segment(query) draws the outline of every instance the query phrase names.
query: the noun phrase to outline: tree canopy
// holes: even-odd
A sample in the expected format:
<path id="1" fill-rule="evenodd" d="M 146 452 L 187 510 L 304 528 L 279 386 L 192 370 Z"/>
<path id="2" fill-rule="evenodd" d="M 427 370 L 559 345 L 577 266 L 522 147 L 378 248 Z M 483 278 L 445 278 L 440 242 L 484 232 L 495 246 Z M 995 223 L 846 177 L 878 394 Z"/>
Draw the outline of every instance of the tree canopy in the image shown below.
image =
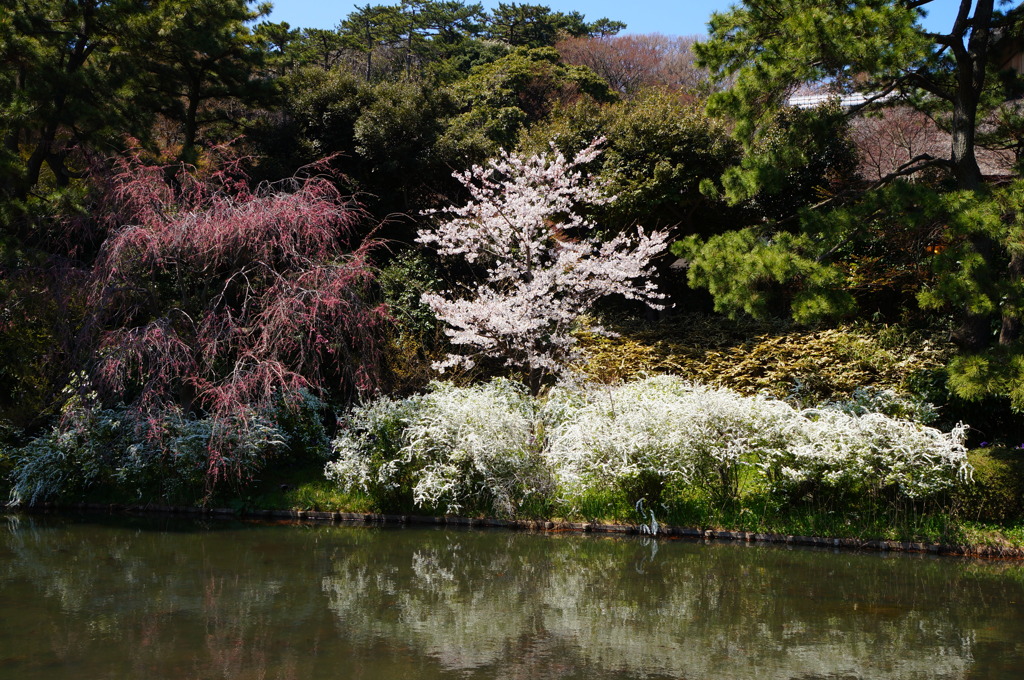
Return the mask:
<path id="1" fill-rule="evenodd" d="M 768 291 L 782 289 L 794 315 L 804 320 L 851 312 L 857 300 L 855 270 L 867 250 L 895 257 L 899 235 L 910 229 L 929 236 L 917 242 L 917 259 L 927 263 L 932 277 L 918 281 L 921 306 L 950 313 L 956 320 L 952 335 L 972 359 L 955 363 L 951 383 L 961 395 L 1008 394 L 1007 387 L 1020 373 L 1022 306 L 1024 257 L 1013 234 L 1019 211 L 1017 189 L 993 191 L 985 182 L 976 154 L 982 143 L 992 143 L 1000 129 L 993 120 L 1015 121 L 1015 105 L 1003 103 L 1014 93 L 1017 74 L 1006 71 L 1006 63 L 1020 44 L 1022 14 L 1016 9 L 1002 11 L 995 0 L 961 0 L 954 23 L 944 32 L 927 31 L 920 22 L 933 0 L 784 1 L 746 0 L 729 11 L 712 16 L 710 39 L 694 48 L 715 79 L 732 83 L 709 99 L 709 113 L 730 117 L 747 152 L 743 161 L 724 175 L 721 189 L 731 201 L 751 200 L 778 190 L 778 178 L 812 162 L 826 139 L 843 137 L 850 119 L 881 109 L 911 109 L 924 115 L 948 136 L 945 151 L 932 144 L 872 181 L 817 182 L 817 201 L 805 197 L 760 223 L 706 240 L 691 239 L 675 248 L 690 260 L 689 281 L 712 291 L 719 309 L 764 314 L 780 309 L 765 302 Z M 807 111 L 793 110 L 789 97 L 802 88 L 832 96 L 831 104 Z M 835 164 L 821 179 L 837 175 Z"/>
<path id="2" fill-rule="evenodd" d="M 246 25 L 269 11 L 268 4 L 252 9 L 246 0 L 166 0 L 149 4 L 116 0 L 83 0 L 55 3 L 32 0 L 4 0 L 0 34 L 0 84 L 0 133 L 4 141 L 0 166 L 0 192 L 21 203 L 54 190 L 63 190 L 85 174 L 89 149 L 108 155 L 124 147 L 126 136 L 145 141 L 152 137 L 154 116 L 162 113 L 178 125 L 182 157 L 193 157 L 202 118 L 202 106 L 211 99 L 238 96 L 256 80 L 262 55 Z"/>
<path id="3" fill-rule="evenodd" d="M 747 0 L 730 11 L 712 15 L 710 40 L 694 46 L 700 58 L 718 79 L 731 79 L 732 87 L 713 96 L 712 109 L 736 118 L 738 135 L 752 143 L 797 87 L 817 86 L 836 96 L 854 93 L 864 94 L 864 102 L 846 109 L 849 116 L 868 108 L 904 103 L 933 111 L 944 118 L 952 139 L 947 158 L 924 156 L 914 159 L 897 173 L 906 176 L 931 163 L 950 170 L 959 188 L 978 189 L 982 180 L 975 153 L 978 116 L 1002 82 L 993 76 L 1006 46 L 1010 46 L 1018 32 L 1019 12 L 998 12 L 996 0 L 961 0 L 956 19 L 945 33 L 932 33 L 920 23 L 932 0 L 782 0 Z"/>

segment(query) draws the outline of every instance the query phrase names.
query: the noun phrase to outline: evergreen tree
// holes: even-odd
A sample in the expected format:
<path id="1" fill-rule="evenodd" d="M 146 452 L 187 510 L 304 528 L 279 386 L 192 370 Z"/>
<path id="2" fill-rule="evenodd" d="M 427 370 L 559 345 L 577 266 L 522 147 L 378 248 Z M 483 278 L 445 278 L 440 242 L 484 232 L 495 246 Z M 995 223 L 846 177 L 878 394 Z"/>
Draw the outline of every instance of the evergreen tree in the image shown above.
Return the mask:
<path id="1" fill-rule="evenodd" d="M 156 96 L 160 110 L 181 125 L 181 143 L 180 160 L 195 161 L 199 131 L 203 122 L 212 122 L 220 118 L 219 111 L 203 117 L 203 105 L 214 99 L 244 96 L 253 93 L 258 86 L 257 75 L 265 54 L 247 25 L 270 12 L 269 4 L 250 9 L 248 0 L 163 0 L 157 7 L 140 38 L 139 54 L 147 74 L 146 84 L 150 93 Z"/>
<path id="2" fill-rule="evenodd" d="M 260 46 L 265 51 L 266 64 L 274 69 L 277 76 L 281 76 L 295 66 L 294 53 L 292 49 L 293 44 L 301 38 L 302 32 L 298 29 L 292 29 L 287 22 L 268 22 L 264 21 L 257 25 L 253 30 L 254 37 L 260 41 Z"/>
<path id="3" fill-rule="evenodd" d="M 77 0 L 57 3 L 40 0 L 3 0 L 0 22 L 0 135 L 0 190 L 8 223 L 26 223 L 15 216 L 31 203 L 47 204 L 67 196 L 75 180 L 85 176 L 89 154 L 107 156 L 122 149 L 128 136 L 148 142 L 155 113 L 162 113 L 181 124 L 182 157 L 192 157 L 202 123 L 201 108 L 212 99 L 239 96 L 253 83 L 264 52 L 246 24 L 269 12 L 269 4 L 252 9 L 246 0 L 162 0 L 158 2 L 134 2 L 127 0 Z"/>
<path id="4" fill-rule="evenodd" d="M 554 48 L 518 49 L 491 63 L 476 67 L 468 76 L 453 86 L 452 91 L 463 111 L 451 120 L 443 144 L 448 146 L 447 155 L 460 164 L 475 163 L 496 153 L 499 148 L 510 148 L 514 146 L 520 133 L 528 126 L 543 121 L 557 104 L 585 97 L 604 102 L 612 101 L 616 98 L 604 81 L 588 68 L 561 64 Z"/>
<path id="5" fill-rule="evenodd" d="M 343 50 L 349 46 L 348 42 L 339 30 L 331 30 L 311 28 L 301 30 L 299 37 L 289 46 L 289 52 L 297 65 L 302 66 L 316 65 L 325 70 L 331 69 L 339 63 Z"/>
<path id="6" fill-rule="evenodd" d="M 399 7 L 368 4 L 362 7 L 358 7 L 341 22 L 338 29 L 345 46 L 365 53 L 366 57 L 364 74 L 367 81 L 371 81 L 373 74 L 373 53 L 381 45 L 393 43 L 398 37 L 396 30 L 399 16 Z"/>
<path id="7" fill-rule="evenodd" d="M 745 0 L 742 5 L 711 17 L 711 39 L 694 47 L 701 59 L 719 80 L 731 80 L 733 87 L 712 97 L 712 110 L 736 118 L 739 136 L 752 144 L 797 86 L 823 85 L 833 94 L 863 93 L 866 102 L 847 111 L 850 116 L 866 108 L 902 103 L 931 108 L 943 101 L 951 135 L 951 146 L 948 158 L 920 157 L 900 171 L 903 176 L 930 164 L 944 167 L 952 173 L 959 188 L 976 189 L 983 183 L 975 155 L 978 114 L 986 95 L 1000 82 L 988 76 L 999 45 L 1017 33 L 1017 14 L 995 11 L 996 0 L 962 0 L 954 23 L 947 33 L 936 34 L 925 30 L 919 21 L 933 0 Z"/>
<path id="8" fill-rule="evenodd" d="M 591 24 L 586 23 L 584 15 L 576 11 L 568 13 L 552 12 L 549 6 L 520 3 L 508 3 L 500 2 L 491 15 L 488 24 L 488 36 L 516 47 L 540 47 L 553 46 L 560 37 L 569 36 L 574 37 L 597 34 L 604 35 L 612 35 L 626 27 L 624 23 L 603 18 Z"/>
<path id="9" fill-rule="evenodd" d="M 787 292 L 793 314 L 803 320 L 851 310 L 856 263 L 865 250 L 893 251 L 892 236 L 911 228 L 925 235 L 918 262 L 933 270 L 932 277 L 919 281 L 921 306 L 954 311 L 958 321 L 953 335 L 965 352 L 952 366 L 951 384 L 960 395 L 1012 394 L 1019 409 L 1024 402 L 1011 386 L 1024 377 L 1024 349 L 1020 340 L 1024 317 L 1024 253 L 1018 245 L 1017 226 L 1024 196 L 1016 186 L 996 192 L 985 186 L 977 158 L 979 120 L 1000 102 L 1009 79 L 994 77 L 1009 47 L 1020 41 L 1020 11 L 999 12 L 996 0 L 962 0 L 952 26 L 944 34 L 925 31 L 920 20 L 934 0 L 746 0 L 728 12 L 712 16 L 710 40 L 694 48 L 717 79 L 732 86 L 710 98 L 710 111 L 731 117 L 748 152 L 744 162 L 724 175 L 722 188 L 729 200 L 744 201 L 778 188 L 778 178 L 814 160 L 826 135 L 841 134 L 843 121 L 868 110 L 899 105 L 925 111 L 950 133 L 947 154 L 920 153 L 860 193 L 820 184 L 817 199 L 798 201 L 769 221 L 705 240 L 691 239 L 674 249 L 690 261 L 689 282 L 710 289 L 721 310 L 769 314 L 774 308 L 766 302 L 773 286 Z M 860 94 L 863 103 L 841 109 L 834 106 L 808 112 L 787 111 L 787 98 L 799 87 L 810 85 L 838 95 Z M 935 186 L 926 186 L 923 171 L 938 173 Z"/>
<path id="10" fill-rule="evenodd" d="M 131 34 L 156 11 L 150 3 L 137 3 L 124 0 L 79 0 L 55 3 L 44 0 L 4 0 L 0 8 L 0 135 L 4 142 L 0 155 L 0 194 L 22 203 L 49 190 L 39 186 L 44 179 L 49 188 L 64 189 L 84 170 L 79 157 L 76 163 L 75 150 L 89 144 L 105 147 L 122 133 L 142 133 L 145 127 L 133 96 L 136 92 L 132 85 L 137 67 L 134 50 L 126 49 L 125 36 Z M 43 178 L 44 168 L 50 172 Z"/>
<path id="11" fill-rule="evenodd" d="M 435 41 L 445 44 L 455 44 L 465 37 L 476 37 L 480 35 L 483 29 L 483 21 L 485 17 L 482 3 L 467 4 L 458 0 L 446 0 L 439 2 L 427 2 L 425 7 L 426 21 L 430 28 L 434 31 Z"/>

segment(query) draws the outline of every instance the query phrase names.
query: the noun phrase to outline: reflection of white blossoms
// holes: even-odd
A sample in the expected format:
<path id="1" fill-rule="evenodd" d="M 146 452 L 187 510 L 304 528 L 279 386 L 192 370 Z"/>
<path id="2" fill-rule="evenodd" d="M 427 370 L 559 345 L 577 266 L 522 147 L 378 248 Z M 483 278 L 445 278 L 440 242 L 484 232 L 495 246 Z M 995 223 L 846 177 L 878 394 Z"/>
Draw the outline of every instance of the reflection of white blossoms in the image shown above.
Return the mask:
<path id="1" fill-rule="evenodd" d="M 81 538 L 28 515 L 0 535 L 0 602 L 28 604 L 0 611 L 0 657 L 11 677 L 36 677 L 44 664 L 61 663 L 88 678 L 146 677 L 155 680 L 218 676 L 229 680 L 360 677 L 614 678 L 662 677 L 709 678 L 931 678 L 954 680 L 1007 676 L 1024 662 L 1024 623 L 1009 601 L 1024 602 L 1024 568 L 1015 564 L 816 552 L 756 546 L 701 544 L 591 536 L 351 527 L 284 528 L 254 527 L 210 533 L 122 530 L 102 526 L 84 527 Z"/>
<path id="2" fill-rule="evenodd" d="M 437 583 L 453 583 L 456 579 L 455 571 L 442 565 L 433 551 L 416 551 L 413 556 L 412 568 L 417 579 L 430 585 Z"/>
<path id="3" fill-rule="evenodd" d="M 621 673 L 658 673 L 687 678 L 722 678 L 755 680 L 765 677 L 764 669 L 784 669 L 785 677 L 928 678 L 965 678 L 971 666 L 971 645 L 956 637 L 956 628 L 949 623 L 924 630 L 919 612 L 903 611 L 892 621 L 879 622 L 862 616 L 863 621 L 835 620 L 824 626 L 798 620 L 772 624 L 770 591 L 736 592 L 744 585 L 726 577 L 671 568 L 661 576 L 673 577 L 669 588 L 656 598 L 647 593 L 628 600 L 613 588 L 602 588 L 604 581 L 599 575 L 583 576 L 587 572 L 563 573 L 545 588 L 545 629 L 552 635 L 573 643 L 583 663 Z"/>
<path id="4" fill-rule="evenodd" d="M 468 564 L 458 541 L 444 545 L 419 548 L 408 554 L 408 564 L 378 570 L 374 565 L 341 561 L 335 574 L 324 578 L 323 585 L 332 609 L 350 630 L 408 644 L 424 650 L 449 669 L 470 669 L 495 663 L 503 659 L 520 631 L 529 629 L 530 608 L 526 604 L 528 592 L 524 592 L 525 582 L 503 576 L 518 567 L 508 556 L 496 556 L 484 564 Z M 467 571 L 475 576 L 466 580 Z"/>
<path id="5" fill-rule="evenodd" d="M 497 541 L 483 539 L 478 550 L 476 534 L 458 534 L 444 543 L 412 548 L 379 572 L 363 555 L 336 560 L 334 573 L 322 580 L 332 608 L 348 630 L 359 631 L 427 654 L 449 670 L 486 669 L 507 676 L 533 662 L 538 648 L 575 670 L 598 669 L 605 675 L 664 675 L 692 678 L 762 678 L 765 668 L 779 669 L 788 677 L 967 678 L 972 667 L 973 641 L 956 618 L 914 605 L 935 602 L 911 593 L 894 592 L 892 601 L 879 594 L 889 588 L 920 587 L 914 578 L 901 583 L 900 571 L 926 565 L 861 556 L 852 565 L 835 556 L 771 549 L 664 544 L 652 552 L 650 542 L 546 538 L 542 551 L 516 557 L 520 536 Z M 847 585 L 844 576 L 856 573 L 861 583 Z M 819 567 L 823 557 L 836 563 Z M 942 574 L 927 572 L 924 581 Z"/>

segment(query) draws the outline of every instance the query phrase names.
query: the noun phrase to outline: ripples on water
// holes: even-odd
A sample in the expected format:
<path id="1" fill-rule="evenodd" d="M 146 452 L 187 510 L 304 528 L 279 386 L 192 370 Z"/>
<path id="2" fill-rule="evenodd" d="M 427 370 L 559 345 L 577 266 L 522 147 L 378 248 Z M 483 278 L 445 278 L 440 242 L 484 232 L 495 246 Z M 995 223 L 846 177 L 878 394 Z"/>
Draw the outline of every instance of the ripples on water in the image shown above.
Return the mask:
<path id="1" fill-rule="evenodd" d="M 1021 678 L 1024 671 L 1024 565 L 919 556 L 843 553 L 769 546 L 483 531 L 334 526 L 270 526 L 232 522 L 188 523 L 163 520 L 7 516 L 0 525 L 0 678 L 294 679 L 341 678 L 412 680 L 422 678 L 757 678 Z"/>

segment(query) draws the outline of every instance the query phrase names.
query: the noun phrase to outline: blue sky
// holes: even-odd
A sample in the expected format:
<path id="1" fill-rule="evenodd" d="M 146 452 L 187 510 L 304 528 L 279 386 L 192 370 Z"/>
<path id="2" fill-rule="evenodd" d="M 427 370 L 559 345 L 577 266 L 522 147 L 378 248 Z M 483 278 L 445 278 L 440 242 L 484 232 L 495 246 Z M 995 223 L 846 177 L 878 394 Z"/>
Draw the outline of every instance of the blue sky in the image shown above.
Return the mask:
<path id="1" fill-rule="evenodd" d="M 528 0 L 532 4 L 544 4 L 557 11 L 580 11 L 590 20 L 606 17 L 626 22 L 630 33 L 661 33 L 669 35 L 706 34 L 706 22 L 713 11 L 727 9 L 735 0 L 635 0 L 624 2 L 620 0 Z M 342 2 L 334 3 L 321 0 L 273 0 L 274 8 L 271 21 L 286 21 L 293 27 L 334 28 L 355 6 L 367 4 L 367 0 L 358 3 Z M 948 29 L 960 0 L 935 0 L 926 25 L 933 30 Z M 397 4 L 395 0 L 372 0 L 370 4 Z M 496 6 L 497 2 L 482 0 L 486 7 Z"/>

